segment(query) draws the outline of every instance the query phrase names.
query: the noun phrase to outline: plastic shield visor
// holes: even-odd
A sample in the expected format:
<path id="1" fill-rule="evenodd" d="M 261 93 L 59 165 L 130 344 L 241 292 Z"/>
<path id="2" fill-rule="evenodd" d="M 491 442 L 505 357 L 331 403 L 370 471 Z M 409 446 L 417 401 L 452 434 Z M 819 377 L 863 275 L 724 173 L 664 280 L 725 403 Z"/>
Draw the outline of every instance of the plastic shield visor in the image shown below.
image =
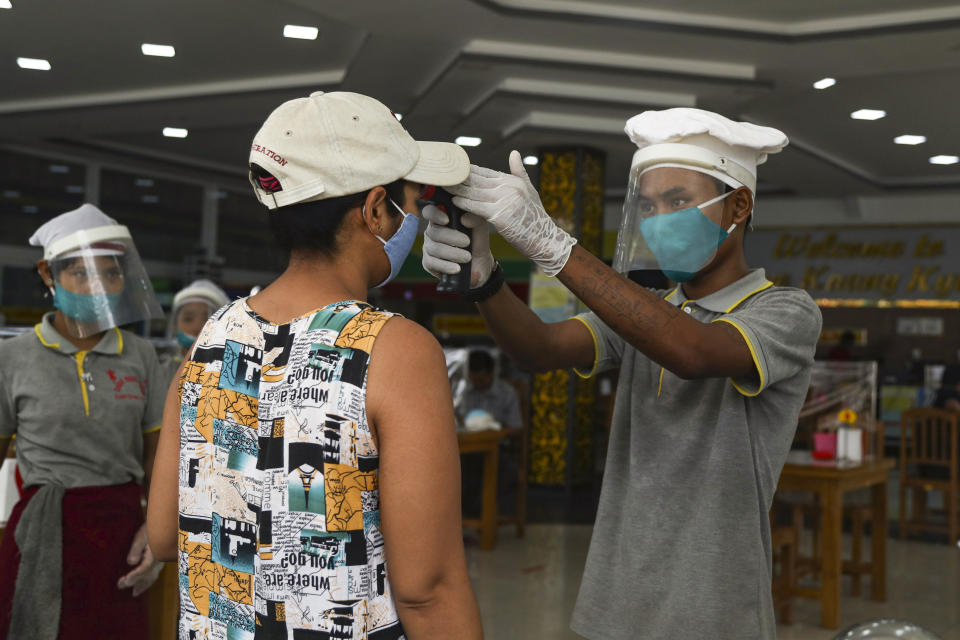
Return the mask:
<path id="1" fill-rule="evenodd" d="M 85 338 L 115 327 L 164 317 L 157 301 L 149 278 L 130 237 L 106 238 L 96 229 L 70 234 L 78 240 L 57 256 L 48 261 L 54 281 L 54 306 L 66 316 L 69 329 L 76 337 Z"/>
<path id="2" fill-rule="evenodd" d="M 660 270 L 673 281 L 682 282 L 687 281 L 712 262 L 721 243 L 728 237 L 729 231 L 722 227 L 723 199 L 732 192 L 723 193 L 712 176 L 690 168 L 671 166 L 657 166 L 649 168 L 637 167 L 632 169 L 616 245 L 613 268 L 624 275 L 634 271 Z"/>

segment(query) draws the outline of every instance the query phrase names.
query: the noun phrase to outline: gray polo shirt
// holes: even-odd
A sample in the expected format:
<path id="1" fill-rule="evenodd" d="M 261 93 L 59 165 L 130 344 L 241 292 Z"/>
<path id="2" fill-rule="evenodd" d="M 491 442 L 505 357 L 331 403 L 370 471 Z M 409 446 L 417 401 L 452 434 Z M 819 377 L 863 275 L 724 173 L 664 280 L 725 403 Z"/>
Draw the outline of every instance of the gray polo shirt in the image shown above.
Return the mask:
<path id="1" fill-rule="evenodd" d="M 128 332 L 115 329 L 106 332 L 100 342 L 91 351 L 80 351 L 53 328 L 51 312 L 32 331 L 0 342 L 0 437 L 17 436 L 17 461 L 26 486 L 56 483 L 68 488 L 113 485 L 143 480 L 143 433 L 159 430 L 166 390 L 155 351 L 149 342 Z"/>
<path id="2" fill-rule="evenodd" d="M 702 322 L 726 321 L 739 330 L 750 349 L 758 374 L 752 378 L 683 380 L 632 348 L 592 313 L 579 316 L 596 340 L 596 362 L 592 373 L 618 367 L 620 371 L 603 485 L 590 549 L 571 626 L 574 631 L 593 640 L 708 638 L 715 640 L 774 639 L 775 621 L 771 598 L 771 549 L 768 513 L 779 476 L 794 435 L 799 410 L 806 395 L 822 314 L 806 291 L 772 286 L 761 269 L 700 300 L 687 300 L 681 287 L 658 293 Z"/>

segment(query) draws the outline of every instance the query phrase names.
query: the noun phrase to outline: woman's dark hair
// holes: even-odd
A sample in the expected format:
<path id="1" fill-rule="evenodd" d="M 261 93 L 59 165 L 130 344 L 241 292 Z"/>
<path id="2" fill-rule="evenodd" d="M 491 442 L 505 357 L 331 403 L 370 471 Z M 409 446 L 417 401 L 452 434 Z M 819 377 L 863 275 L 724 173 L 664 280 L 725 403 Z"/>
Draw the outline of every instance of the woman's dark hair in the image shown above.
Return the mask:
<path id="1" fill-rule="evenodd" d="M 337 251 L 337 236 L 347 212 L 365 202 L 370 190 L 360 193 L 296 204 L 278 208 L 269 213 L 269 224 L 278 247 L 288 260 L 293 252 L 316 253 L 329 256 Z M 384 186 L 389 198 L 402 207 L 404 200 L 404 181 L 401 179 Z M 400 214 L 392 205 L 387 208 L 392 217 Z"/>

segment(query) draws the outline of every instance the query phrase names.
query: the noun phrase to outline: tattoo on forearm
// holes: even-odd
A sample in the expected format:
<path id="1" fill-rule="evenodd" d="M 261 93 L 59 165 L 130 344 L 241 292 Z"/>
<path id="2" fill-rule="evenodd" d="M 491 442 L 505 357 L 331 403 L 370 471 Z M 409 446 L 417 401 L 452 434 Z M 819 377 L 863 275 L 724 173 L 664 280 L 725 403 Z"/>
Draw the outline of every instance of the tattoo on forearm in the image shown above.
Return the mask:
<path id="1" fill-rule="evenodd" d="M 663 305 L 659 297 L 618 274 L 611 275 L 611 270 L 604 263 L 585 251 L 575 251 L 570 259 L 576 261 L 575 269 L 569 270 L 578 275 L 571 277 L 567 271 L 560 273 L 560 279 L 576 293 L 593 309 L 605 316 L 604 307 L 614 315 L 614 324 L 626 330 L 630 342 L 636 345 L 646 343 L 654 332 L 660 334 L 673 323 L 682 318 L 683 313 L 674 307 Z"/>

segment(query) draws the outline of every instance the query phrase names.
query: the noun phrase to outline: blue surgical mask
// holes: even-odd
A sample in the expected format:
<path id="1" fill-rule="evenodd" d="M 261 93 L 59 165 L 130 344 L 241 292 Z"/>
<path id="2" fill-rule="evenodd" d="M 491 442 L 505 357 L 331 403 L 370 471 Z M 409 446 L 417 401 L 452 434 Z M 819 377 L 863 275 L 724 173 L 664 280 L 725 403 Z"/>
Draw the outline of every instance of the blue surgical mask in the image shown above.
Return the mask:
<path id="1" fill-rule="evenodd" d="M 192 347 L 197 337 L 198 336 L 193 336 L 182 331 L 178 329 L 176 338 L 179 345 L 185 349 Z"/>
<path id="2" fill-rule="evenodd" d="M 409 255 L 415 242 L 419 228 L 419 221 L 417 216 L 405 212 L 391 199 L 391 203 L 404 217 L 400 227 L 389 240 L 385 240 L 379 236 L 375 235 L 384 245 L 384 250 L 390 262 L 391 270 L 387 278 L 376 287 L 382 287 L 394 279 L 398 274 L 403 264 Z"/>
<path id="3" fill-rule="evenodd" d="M 695 276 L 709 261 L 736 226 L 735 223 L 725 230 L 711 220 L 703 213 L 702 209 L 721 200 L 732 193 L 732 190 L 698 206 L 646 218 L 640 222 L 640 231 L 662 270 L 667 277 L 676 282 L 686 282 Z"/>
<path id="4" fill-rule="evenodd" d="M 123 294 L 81 294 L 65 290 L 60 284 L 56 282 L 53 297 L 53 306 L 69 317 L 80 323 L 87 324 L 99 323 L 113 316 Z"/>

